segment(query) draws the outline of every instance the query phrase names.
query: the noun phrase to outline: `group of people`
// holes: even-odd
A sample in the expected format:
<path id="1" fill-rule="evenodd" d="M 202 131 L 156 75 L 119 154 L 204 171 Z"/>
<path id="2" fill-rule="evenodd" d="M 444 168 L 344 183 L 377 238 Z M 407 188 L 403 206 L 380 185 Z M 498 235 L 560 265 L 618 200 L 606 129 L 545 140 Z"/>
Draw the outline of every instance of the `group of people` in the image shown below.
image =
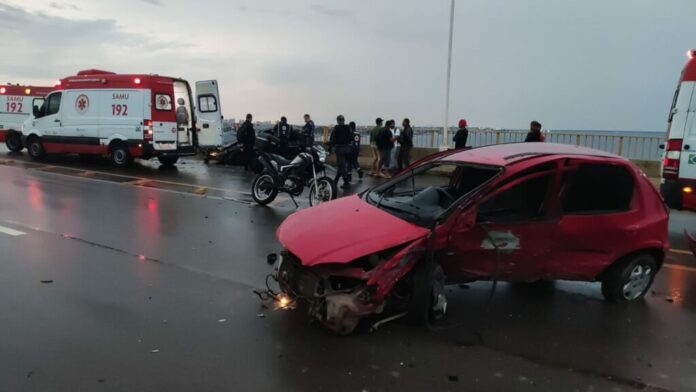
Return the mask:
<path id="1" fill-rule="evenodd" d="M 369 141 L 372 152 L 372 159 L 371 170 L 367 175 L 383 178 L 391 178 L 392 172 L 398 172 L 410 165 L 413 142 L 414 132 L 409 119 L 405 117 L 402 122 L 402 129 L 397 128 L 394 120 L 385 121 L 378 117 L 375 121 L 375 125 L 369 133 Z M 343 180 L 343 188 L 350 187 L 353 170 L 357 171 L 359 178 L 363 178 L 363 172 L 358 162 L 361 142 L 361 137 L 356 128 L 356 123 L 352 121 L 346 124 L 344 115 L 338 115 L 336 119 L 337 123 L 332 129 L 329 140 L 329 152 L 336 152 L 337 172 L 335 179 L 337 185 L 339 178 Z M 252 122 L 253 118 L 251 114 L 247 114 L 245 121 L 238 130 L 238 139 L 243 145 L 245 170 L 251 170 L 255 158 L 254 151 L 256 133 Z M 273 129 L 273 134 L 278 137 L 281 151 L 287 147 L 294 131 L 292 126 L 288 124 L 287 118 L 283 116 Z M 309 114 L 304 114 L 305 123 L 299 133 L 298 143 L 302 146 L 310 146 L 314 143 L 315 131 L 316 127 Z M 469 133 L 467 119 L 459 119 L 458 129 L 453 138 L 455 149 L 461 149 L 466 147 Z M 541 132 L 542 126 L 538 121 L 532 121 L 524 142 L 544 142 L 544 136 Z M 394 158 L 395 164 L 391 165 Z"/>
<path id="2" fill-rule="evenodd" d="M 255 158 L 255 153 L 254 148 L 256 141 L 256 132 L 254 128 L 252 114 L 247 114 L 245 120 L 238 129 L 237 137 L 243 148 L 245 170 L 249 171 L 253 169 L 253 165 Z M 289 144 L 295 131 L 291 125 L 287 122 L 287 118 L 283 116 L 273 129 L 273 135 L 277 137 L 279 142 L 279 147 L 282 152 L 288 149 Z M 313 145 L 315 134 L 315 125 L 309 114 L 305 114 L 304 119 L 305 123 L 299 132 L 299 136 L 297 139 L 299 145 L 306 147 Z"/>

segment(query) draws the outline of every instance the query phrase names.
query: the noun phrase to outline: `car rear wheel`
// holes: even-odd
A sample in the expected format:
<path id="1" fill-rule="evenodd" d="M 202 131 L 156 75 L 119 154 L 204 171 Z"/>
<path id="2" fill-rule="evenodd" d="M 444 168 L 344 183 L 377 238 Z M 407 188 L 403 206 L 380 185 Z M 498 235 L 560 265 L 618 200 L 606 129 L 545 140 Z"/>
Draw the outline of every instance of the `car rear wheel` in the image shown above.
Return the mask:
<path id="1" fill-rule="evenodd" d="M 657 272 L 658 266 L 655 256 L 645 253 L 631 256 L 617 263 L 609 268 L 602 278 L 602 294 L 607 301 L 614 302 L 625 302 L 637 300 L 643 297 L 650 287 Z"/>
<path id="2" fill-rule="evenodd" d="M 8 149 L 12 152 L 20 152 L 23 148 L 21 138 L 21 133 L 14 131 L 10 131 L 7 135 L 5 142 Z"/>
<path id="3" fill-rule="evenodd" d="M 39 160 L 45 158 L 45 151 L 43 146 L 39 138 L 34 136 L 29 139 L 27 146 L 28 153 L 31 158 L 35 160 Z"/>
<path id="4" fill-rule="evenodd" d="M 112 146 L 110 150 L 109 156 L 111 161 L 115 166 L 120 167 L 125 167 L 131 164 L 133 159 L 126 145 L 122 143 L 119 143 Z"/>
<path id="5" fill-rule="evenodd" d="M 178 161 L 179 156 L 159 156 L 158 159 L 161 164 L 165 166 L 171 166 L 175 165 Z"/>
<path id="6" fill-rule="evenodd" d="M 252 197 L 255 202 L 261 205 L 266 205 L 272 202 L 276 197 L 278 193 L 278 190 L 272 175 L 267 172 L 261 172 L 254 180 L 252 184 Z"/>
<path id="7" fill-rule="evenodd" d="M 445 274 L 440 264 L 432 261 L 421 261 L 414 268 L 411 275 L 412 281 L 412 295 L 406 310 L 406 314 L 404 320 L 408 323 L 414 325 L 426 325 L 431 322 L 439 321 L 445 316 L 447 309 L 447 300 L 445 292 Z"/>

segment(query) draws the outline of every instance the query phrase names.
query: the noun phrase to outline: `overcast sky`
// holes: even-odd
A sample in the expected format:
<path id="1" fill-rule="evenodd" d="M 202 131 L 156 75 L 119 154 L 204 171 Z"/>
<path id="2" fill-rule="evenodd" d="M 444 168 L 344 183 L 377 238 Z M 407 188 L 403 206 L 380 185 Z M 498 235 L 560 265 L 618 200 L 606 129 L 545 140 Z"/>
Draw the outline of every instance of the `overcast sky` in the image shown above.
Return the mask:
<path id="1" fill-rule="evenodd" d="M 330 123 L 339 112 L 361 124 L 372 123 L 375 116 L 400 119 L 407 116 L 417 125 L 442 125 L 444 112 L 449 0 L 217 0 L 203 1 L 154 0 L 82 1 L 0 0 L 0 82 L 47 84 L 82 69 L 96 68 L 125 73 L 156 73 L 196 80 L 217 79 L 221 85 L 224 116 L 238 118 L 251 111 L 260 121 L 286 115 L 295 123 L 307 111 L 320 123 Z M 668 109 L 688 48 L 696 47 L 696 0 L 456 0 L 450 124 L 464 116 L 472 126 L 524 128 L 535 118 L 551 129 L 664 130 Z"/>

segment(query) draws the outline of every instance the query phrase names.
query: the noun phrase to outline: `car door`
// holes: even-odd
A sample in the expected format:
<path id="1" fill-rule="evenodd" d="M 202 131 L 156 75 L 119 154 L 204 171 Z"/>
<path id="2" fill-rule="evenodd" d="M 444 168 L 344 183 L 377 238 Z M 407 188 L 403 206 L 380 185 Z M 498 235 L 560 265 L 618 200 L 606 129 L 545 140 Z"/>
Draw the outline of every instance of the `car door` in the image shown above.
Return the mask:
<path id="1" fill-rule="evenodd" d="M 46 142 L 50 143 L 52 142 L 56 142 L 59 130 L 61 129 L 61 115 L 60 111 L 61 105 L 62 92 L 54 92 L 47 96 L 45 103 L 39 117 L 35 118 L 34 127 L 40 131 Z"/>
<path id="2" fill-rule="evenodd" d="M 551 273 L 559 278 L 570 279 L 593 279 L 607 266 L 616 259 L 616 250 L 635 241 L 634 236 L 639 228 L 635 222 L 640 221 L 641 214 L 640 209 L 633 197 L 636 185 L 634 175 L 623 164 L 602 162 L 601 160 L 576 158 L 567 161 L 562 171 L 560 192 L 560 217 L 558 225 L 551 238 L 559 245 L 559 257 L 554 260 L 551 266 Z"/>
<path id="3" fill-rule="evenodd" d="M 198 132 L 198 142 L 200 147 L 214 147 L 223 146 L 231 144 L 236 140 L 231 128 L 225 129 L 223 126 L 223 118 L 222 116 L 218 84 L 216 80 L 196 82 L 196 113 Z"/>
<path id="4" fill-rule="evenodd" d="M 533 280 L 545 277 L 550 258 L 554 257 L 554 244 L 550 239 L 556 225 L 557 165 L 552 162 L 532 169 L 503 181 L 477 204 L 460 212 L 456 222 L 451 228 L 446 252 L 443 258 L 443 266 L 449 277 L 459 280 L 494 277 L 509 280 Z"/>

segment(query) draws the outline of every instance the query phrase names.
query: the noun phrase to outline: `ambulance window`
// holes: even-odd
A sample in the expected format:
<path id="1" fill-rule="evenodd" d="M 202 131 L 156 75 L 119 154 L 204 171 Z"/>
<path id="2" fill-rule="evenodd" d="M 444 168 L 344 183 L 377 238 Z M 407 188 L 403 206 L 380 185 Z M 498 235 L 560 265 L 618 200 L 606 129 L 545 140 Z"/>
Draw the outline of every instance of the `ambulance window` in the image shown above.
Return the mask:
<path id="1" fill-rule="evenodd" d="M 199 95 L 199 110 L 204 113 L 209 112 L 217 112 L 217 102 L 215 96 L 207 94 L 209 95 Z"/>
<path id="2" fill-rule="evenodd" d="M 61 92 L 51 94 L 48 98 L 48 102 L 46 111 L 46 115 L 52 115 L 58 113 L 60 108 L 61 96 Z"/>
<path id="3" fill-rule="evenodd" d="M 155 97 L 155 109 L 158 110 L 164 111 L 168 111 L 172 110 L 172 100 L 170 95 L 166 94 L 156 94 Z"/>
<path id="4" fill-rule="evenodd" d="M 45 104 L 45 99 L 43 98 L 34 98 L 32 103 L 33 109 L 32 113 L 36 116 L 40 113 Z"/>

